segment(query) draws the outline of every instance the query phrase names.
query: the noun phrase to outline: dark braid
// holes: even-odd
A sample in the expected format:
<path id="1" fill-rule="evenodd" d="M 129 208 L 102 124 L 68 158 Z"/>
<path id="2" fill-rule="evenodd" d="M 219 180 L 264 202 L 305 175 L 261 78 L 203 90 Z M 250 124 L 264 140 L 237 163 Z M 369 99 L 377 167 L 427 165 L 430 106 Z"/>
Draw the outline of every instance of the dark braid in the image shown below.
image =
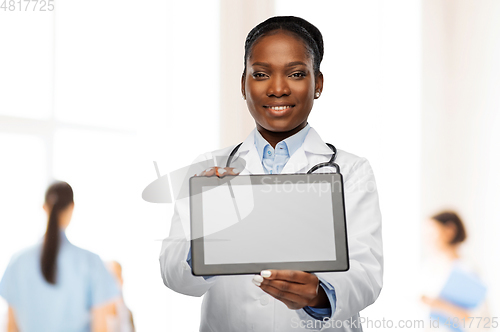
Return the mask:
<path id="1" fill-rule="evenodd" d="M 259 38 L 276 30 L 285 30 L 293 33 L 303 40 L 305 43 L 308 51 L 312 57 L 313 61 L 314 74 L 318 75 L 320 71 L 320 66 L 324 52 L 323 40 L 321 32 L 313 25 L 307 21 L 301 18 L 292 16 L 275 16 L 277 17 L 272 17 L 254 27 L 247 36 L 245 43 L 244 68 L 243 75 L 246 75 L 246 61 L 250 58 L 252 47 Z"/>
<path id="2" fill-rule="evenodd" d="M 45 197 L 45 203 L 50 211 L 48 222 L 43 244 L 41 256 L 41 271 L 44 278 L 49 284 L 56 284 L 57 264 L 57 259 L 60 245 L 59 224 L 59 217 L 61 212 L 73 203 L 73 192 L 71 186 L 65 182 L 59 181 L 54 183 L 47 189 Z"/>

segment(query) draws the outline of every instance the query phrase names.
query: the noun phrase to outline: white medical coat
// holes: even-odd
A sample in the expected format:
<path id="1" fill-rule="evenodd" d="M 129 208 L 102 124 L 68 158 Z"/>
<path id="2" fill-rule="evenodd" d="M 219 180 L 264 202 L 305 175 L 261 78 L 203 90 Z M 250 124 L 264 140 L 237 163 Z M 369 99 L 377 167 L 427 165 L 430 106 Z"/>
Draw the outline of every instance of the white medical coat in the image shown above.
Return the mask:
<path id="1" fill-rule="evenodd" d="M 206 280 L 202 277 L 193 276 L 186 260 L 190 246 L 189 241 L 182 241 L 189 237 L 181 224 L 189 224 L 189 198 L 177 200 L 169 237 L 163 241 L 160 257 L 161 273 L 165 285 L 176 292 L 192 296 L 203 296 L 200 331 L 228 332 L 233 331 L 363 331 L 358 320 L 358 313 L 376 300 L 382 288 L 383 264 L 381 229 L 381 218 L 378 196 L 372 170 L 367 160 L 338 149 L 336 162 L 340 167 L 344 180 L 345 209 L 347 226 L 350 268 L 347 272 L 315 273 L 319 279 L 332 285 L 335 289 L 337 299 L 335 313 L 328 320 L 321 322 L 308 315 L 303 309 L 295 310 L 288 309 L 282 302 L 273 298 L 251 282 L 253 275 L 217 276 Z M 290 158 L 281 173 L 306 173 L 312 166 L 329 160 L 332 152 L 315 130 L 311 128 L 302 145 Z M 234 158 L 244 158 L 247 167 L 239 174 L 265 174 L 263 167 L 254 143 L 254 132 L 252 132 L 241 145 Z M 195 162 L 210 160 L 215 156 L 228 156 L 233 147 L 223 149 L 201 155 Z"/>

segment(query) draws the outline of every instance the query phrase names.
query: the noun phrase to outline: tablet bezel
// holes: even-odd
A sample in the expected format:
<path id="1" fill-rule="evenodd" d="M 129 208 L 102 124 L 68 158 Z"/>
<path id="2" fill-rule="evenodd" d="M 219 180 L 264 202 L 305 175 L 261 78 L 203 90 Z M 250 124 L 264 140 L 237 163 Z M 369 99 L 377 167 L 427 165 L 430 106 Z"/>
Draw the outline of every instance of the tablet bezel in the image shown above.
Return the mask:
<path id="1" fill-rule="evenodd" d="M 345 210 L 343 178 L 341 173 L 321 173 L 317 174 L 242 175 L 234 176 L 226 176 L 222 178 L 215 177 L 191 177 L 189 181 L 190 199 L 190 224 L 192 237 L 191 241 L 192 275 L 199 276 L 257 274 L 264 270 L 270 269 L 291 270 L 298 270 L 308 272 L 337 272 L 349 270 L 349 259 Z M 331 190 L 334 226 L 334 237 L 336 248 L 336 260 L 332 261 L 287 262 L 275 263 L 265 262 L 234 264 L 212 264 L 206 265 L 204 261 L 204 238 L 196 235 L 203 235 L 203 209 L 202 191 L 204 186 L 220 186 L 230 181 L 231 185 L 249 185 L 248 177 L 251 184 L 274 183 L 281 184 L 287 181 L 293 183 L 332 182 Z M 334 190 L 337 186 L 341 190 Z"/>

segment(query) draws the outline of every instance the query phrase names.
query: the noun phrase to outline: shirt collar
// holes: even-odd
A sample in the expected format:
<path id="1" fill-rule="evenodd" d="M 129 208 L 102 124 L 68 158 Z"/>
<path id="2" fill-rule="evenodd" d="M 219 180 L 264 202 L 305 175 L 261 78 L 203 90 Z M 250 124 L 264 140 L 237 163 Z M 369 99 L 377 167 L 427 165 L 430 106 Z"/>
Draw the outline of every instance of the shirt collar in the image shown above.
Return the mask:
<path id="1" fill-rule="evenodd" d="M 68 243 L 69 241 L 66 235 L 65 230 L 60 230 L 60 239 L 61 243 Z"/>
<path id="2" fill-rule="evenodd" d="M 61 245 L 65 243 L 70 243 L 66 235 L 65 230 L 59 230 L 59 237 L 60 243 Z M 39 242 L 42 243 L 45 241 L 45 235 L 40 238 Z"/>
<path id="3" fill-rule="evenodd" d="M 308 133 L 310 128 L 309 123 L 305 127 L 295 134 L 283 140 L 287 147 L 290 156 L 292 156 L 299 148 L 303 143 Z M 265 147 L 270 144 L 265 140 L 257 129 L 255 129 L 254 142 L 260 158 L 262 162 Z"/>

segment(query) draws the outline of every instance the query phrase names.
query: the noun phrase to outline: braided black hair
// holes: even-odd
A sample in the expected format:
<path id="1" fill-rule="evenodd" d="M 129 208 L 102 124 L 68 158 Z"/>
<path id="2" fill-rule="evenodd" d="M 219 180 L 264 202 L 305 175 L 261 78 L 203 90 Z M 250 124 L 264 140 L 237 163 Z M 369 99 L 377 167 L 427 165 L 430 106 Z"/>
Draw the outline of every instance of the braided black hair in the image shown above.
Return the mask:
<path id="1" fill-rule="evenodd" d="M 57 264 L 57 260 L 60 244 L 60 239 L 59 218 L 60 212 L 67 208 L 69 205 L 73 203 L 73 191 L 71 187 L 68 183 L 60 181 L 55 182 L 47 189 L 45 197 L 45 203 L 50 211 L 49 217 L 41 254 L 41 271 L 44 278 L 50 284 L 56 284 Z"/>
<path id="2" fill-rule="evenodd" d="M 276 16 L 270 18 L 254 27 L 247 36 L 245 43 L 244 68 L 243 75 L 246 75 L 246 63 L 251 55 L 251 50 L 254 43 L 262 36 L 276 30 L 285 30 L 293 33 L 304 41 L 307 49 L 313 60 L 314 75 L 318 75 L 320 71 L 320 66 L 324 52 L 323 40 L 321 32 L 313 25 L 307 21 L 301 18 L 292 16 Z"/>

